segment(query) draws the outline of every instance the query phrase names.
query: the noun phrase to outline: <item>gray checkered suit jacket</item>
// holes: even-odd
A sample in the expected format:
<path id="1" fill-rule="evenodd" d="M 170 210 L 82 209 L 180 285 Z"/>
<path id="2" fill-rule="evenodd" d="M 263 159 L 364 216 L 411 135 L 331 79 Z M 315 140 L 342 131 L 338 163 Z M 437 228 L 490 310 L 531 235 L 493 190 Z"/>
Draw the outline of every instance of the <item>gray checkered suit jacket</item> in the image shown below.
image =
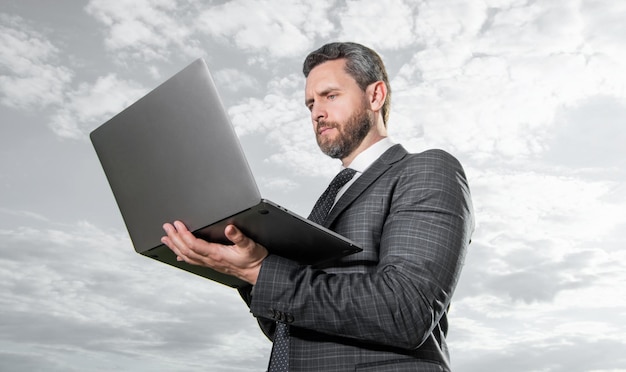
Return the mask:
<path id="1" fill-rule="evenodd" d="M 395 145 L 387 151 L 361 175 L 339 200 L 323 225 L 361 244 L 364 250 L 324 267 L 300 266 L 294 262 L 275 255 L 268 256 L 264 262 L 252 296 L 250 287 L 241 289 L 241 293 L 266 334 L 271 338 L 277 321 L 290 323 L 290 371 L 425 371 L 449 371 L 448 352 L 445 339 L 447 331 L 447 312 L 461 269 L 474 225 L 469 189 L 463 169 L 455 158 L 442 150 L 431 150 L 417 154 L 409 154 L 401 145 Z"/>

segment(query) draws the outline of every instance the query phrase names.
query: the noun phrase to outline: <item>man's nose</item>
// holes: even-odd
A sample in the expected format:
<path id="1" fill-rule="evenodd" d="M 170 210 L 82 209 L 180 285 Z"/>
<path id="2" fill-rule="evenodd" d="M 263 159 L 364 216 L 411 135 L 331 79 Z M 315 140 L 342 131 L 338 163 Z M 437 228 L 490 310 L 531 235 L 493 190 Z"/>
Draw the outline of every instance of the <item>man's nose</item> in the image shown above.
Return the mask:
<path id="1" fill-rule="evenodd" d="M 326 110 L 321 106 L 323 105 L 316 105 L 312 108 L 311 113 L 311 117 L 312 121 L 316 123 L 327 118 Z"/>

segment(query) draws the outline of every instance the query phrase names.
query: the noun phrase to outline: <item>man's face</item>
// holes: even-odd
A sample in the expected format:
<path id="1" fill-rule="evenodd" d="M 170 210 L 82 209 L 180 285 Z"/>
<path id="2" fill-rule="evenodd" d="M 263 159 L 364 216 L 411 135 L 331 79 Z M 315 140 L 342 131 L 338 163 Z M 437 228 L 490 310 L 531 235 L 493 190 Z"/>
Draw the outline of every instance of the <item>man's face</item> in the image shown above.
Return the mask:
<path id="1" fill-rule="evenodd" d="M 333 158 L 343 159 L 352 153 L 359 145 L 369 132 L 373 124 L 372 114 L 369 110 L 369 106 L 365 94 L 354 80 L 345 70 L 345 59 L 325 62 L 312 69 L 306 81 L 305 96 L 306 104 L 310 111 L 314 130 L 319 147 L 327 155 Z"/>

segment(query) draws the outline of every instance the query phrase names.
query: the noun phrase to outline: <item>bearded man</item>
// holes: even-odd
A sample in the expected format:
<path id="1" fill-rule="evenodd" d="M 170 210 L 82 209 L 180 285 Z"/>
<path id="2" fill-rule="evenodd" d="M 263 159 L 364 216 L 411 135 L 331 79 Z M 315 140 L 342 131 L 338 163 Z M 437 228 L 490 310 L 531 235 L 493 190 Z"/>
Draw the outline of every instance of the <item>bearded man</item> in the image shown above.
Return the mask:
<path id="1" fill-rule="evenodd" d="M 306 266 L 276 255 L 268 255 L 267 249 L 246 236 L 234 226 L 228 226 L 224 232 L 233 245 L 221 245 L 195 238 L 181 222 L 163 225 L 167 235 L 162 241 L 182 260 L 236 276 L 250 284 L 239 290 L 267 336 L 275 342 L 268 371 L 450 371 L 446 337 L 448 329 L 447 312 L 457 283 L 474 226 L 471 198 L 463 168 L 455 158 L 443 150 L 430 150 L 410 155 L 401 145 L 392 143 L 387 134 L 391 92 L 385 67 L 379 55 L 371 49 L 356 43 L 329 43 L 308 55 L 302 68 L 306 78 L 305 103 L 310 111 L 313 128 L 319 147 L 326 155 L 340 160 L 343 168 L 313 209 L 310 219 L 358 243 L 364 250 L 320 267 Z"/>

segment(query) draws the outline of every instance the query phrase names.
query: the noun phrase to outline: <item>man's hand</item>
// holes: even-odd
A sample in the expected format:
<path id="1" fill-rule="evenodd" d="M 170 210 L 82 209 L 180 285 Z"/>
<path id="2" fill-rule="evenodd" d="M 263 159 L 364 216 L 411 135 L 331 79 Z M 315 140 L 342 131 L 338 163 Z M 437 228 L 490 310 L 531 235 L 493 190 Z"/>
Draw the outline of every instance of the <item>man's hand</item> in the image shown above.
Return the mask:
<path id="1" fill-rule="evenodd" d="M 253 285 L 256 284 L 262 262 L 268 254 L 267 249 L 246 236 L 233 225 L 228 225 L 225 229 L 225 235 L 235 245 L 227 245 L 212 243 L 195 237 L 182 222 L 177 221 L 173 224 L 167 223 L 162 227 L 168 235 L 161 239 L 162 243 L 166 245 L 176 254 L 179 261 L 184 261 L 190 264 L 205 266 L 220 272 L 237 277 Z"/>

